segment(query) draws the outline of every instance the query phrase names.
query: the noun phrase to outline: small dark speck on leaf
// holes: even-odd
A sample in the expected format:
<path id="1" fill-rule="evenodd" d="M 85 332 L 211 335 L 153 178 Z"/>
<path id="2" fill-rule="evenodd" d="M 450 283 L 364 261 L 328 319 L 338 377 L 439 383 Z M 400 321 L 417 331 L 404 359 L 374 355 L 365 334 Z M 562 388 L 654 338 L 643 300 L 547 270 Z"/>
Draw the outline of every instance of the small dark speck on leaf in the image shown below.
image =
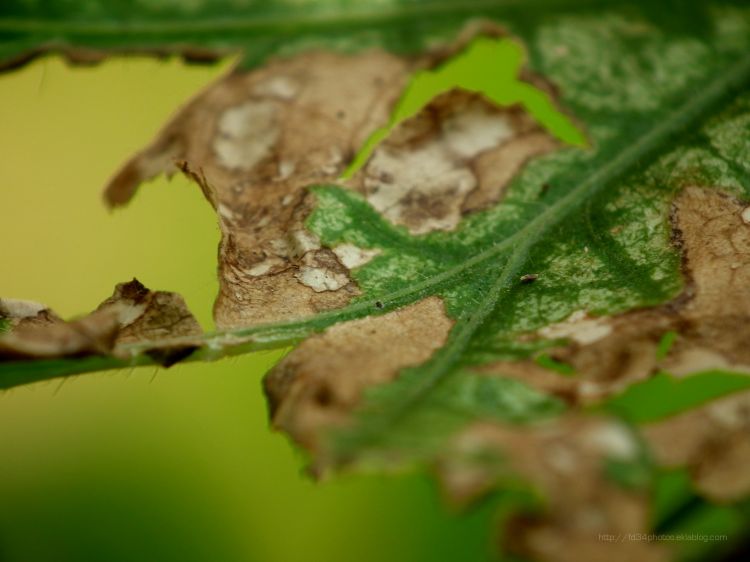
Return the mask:
<path id="1" fill-rule="evenodd" d="M 333 396 L 329 387 L 325 385 L 321 385 L 316 391 L 314 395 L 314 399 L 317 404 L 324 407 L 330 405 L 333 401 Z"/>
<path id="2" fill-rule="evenodd" d="M 380 181 L 384 183 L 391 184 L 394 182 L 394 177 L 390 174 L 384 171 L 385 172 L 381 172 L 379 177 Z"/>
<path id="3" fill-rule="evenodd" d="M 528 284 L 532 283 L 538 279 L 538 274 L 526 274 L 520 277 L 520 282 L 524 284 Z"/>

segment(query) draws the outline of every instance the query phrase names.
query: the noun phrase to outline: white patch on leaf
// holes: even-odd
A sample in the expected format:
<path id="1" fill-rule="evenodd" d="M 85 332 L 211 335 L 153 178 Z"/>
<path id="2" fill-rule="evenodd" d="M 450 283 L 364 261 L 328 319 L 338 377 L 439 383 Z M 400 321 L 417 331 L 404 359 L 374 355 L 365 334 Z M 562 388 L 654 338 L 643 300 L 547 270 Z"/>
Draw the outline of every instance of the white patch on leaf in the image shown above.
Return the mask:
<path id="1" fill-rule="evenodd" d="M 442 126 L 446 144 L 458 155 L 463 158 L 472 158 L 481 152 L 496 146 L 510 139 L 516 134 L 511 123 L 506 116 L 473 107 L 473 111 L 453 114 L 444 122 Z"/>
<path id="2" fill-rule="evenodd" d="M 338 273 L 326 268 L 307 266 L 301 266 L 295 276 L 301 283 L 317 292 L 331 291 L 335 291 L 348 284 L 349 280 L 348 276 L 342 273 Z"/>
<path id="3" fill-rule="evenodd" d="M 350 270 L 368 263 L 371 259 L 380 253 L 380 250 L 374 249 L 364 249 L 348 243 L 344 243 L 332 248 L 332 250 L 339 260 L 346 268 Z"/>
<path id="4" fill-rule="evenodd" d="M 224 204 L 220 203 L 217 207 L 217 211 L 222 218 L 228 220 L 234 220 L 234 214 L 232 210 Z"/>
<path id="5" fill-rule="evenodd" d="M 218 123 L 219 132 L 213 143 L 214 150 L 221 164 L 230 169 L 250 170 L 270 153 L 279 137 L 279 129 L 277 121 L 277 115 L 278 109 L 275 103 L 268 101 L 251 101 L 225 110 L 221 116 Z"/>
<path id="6" fill-rule="evenodd" d="M 283 259 L 276 257 L 270 257 L 256 264 L 252 267 L 246 270 L 247 274 L 254 277 L 258 277 L 266 274 L 276 267 L 282 266 L 286 263 Z"/>
<path id="7" fill-rule="evenodd" d="M 288 243 L 289 255 L 293 257 L 300 258 L 309 252 L 320 248 L 320 242 L 317 236 L 305 230 L 295 230 L 289 233 L 287 241 Z"/>
<path id="8" fill-rule="evenodd" d="M 589 430 L 586 437 L 588 443 L 605 453 L 609 456 L 617 459 L 626 460 L 635 458 L 638 452 L 638 447 L 636 442 L 632 435 L 625 427 L 618 423 L 612 422 L 594 427 Z"/>
<path id="9" fill-rule="evenodd" d="M 589 318 L 584 310 L 580 310 L 573 313 L 565 320 L 561 322 L 547 326 L 539 330 L 540 335 L 549 339 L 570 339 L 582 345 L 587 345 L 602 339 L 610 334 L 612 330 L 611 326 L 605 318 Z"/>
<path id="10" fill-rule="evenodd" d="M 407 199 L 431 198 L 444 194 L 443 202 L 450 207 L 443 212 L 439 218 L 427 218 L 411 229 L 414 234 L 429 232 L 433 230 L 447 230 L 452 228 L 459 222 L 461 214 L 461 204 L 468 193 L 476 187 L 476 178 L 468 168 L 455 164 L 454 159 L 442 141 L 436 140 L 420 146 L 401 151 L 384 149 L 376 151 L 368 166 L 365 184 L 368 202 L 388 219 L 398 224 L 406 222 L 402 216 L 411 206 L 407 203 Z"/>
<path id="11" fill-rule="evenodd" d="M 0 299 L 0 317 L 21 318 L 26 318 L 35 316 L 48 308 L 39 302 L 24 300 L 2 298 L 4 299 Z"/>
<path id="12" fill-rule="evenodd" d="M 261 96 L 275 97 L 287 101 L 293 99 L 297 94 L 299 90 L 299 84 L 294 80 L 287 76 L 282 75 L 275 76 L 264 82 L 258 85 L 254 89 L 255 93 Z"/>
<path id="13" fill-rule="evenodd" d="M 290 160 L 280 160 L 278 167 L 278 175 L 277 179 L 281 181 L 285 180 L 291 176 L 294 173 L 296 166 L 295 162 Z M 284 200 L 291 196 L 287 195 Z M 281 202 L 285 205 L 288 204 Z"/>

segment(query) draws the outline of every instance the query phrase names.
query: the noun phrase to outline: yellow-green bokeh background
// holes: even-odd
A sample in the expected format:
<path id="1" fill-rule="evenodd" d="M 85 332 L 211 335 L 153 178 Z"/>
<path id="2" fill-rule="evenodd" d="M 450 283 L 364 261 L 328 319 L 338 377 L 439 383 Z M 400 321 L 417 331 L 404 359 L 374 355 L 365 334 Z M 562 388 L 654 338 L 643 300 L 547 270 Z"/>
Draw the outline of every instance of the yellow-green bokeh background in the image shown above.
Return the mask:
<path id="1" fill-rule="evenodd" d="M 0 561 L 9 562 L 181 561 L 340 562 L 473 562 L 489 557 L 493 515 L 488 505 L 460 517 L 443 507 L 433 483 L 427 476 L 345 476 L 319 485 L 303 475 L 304 460 L 282 436 L 270 432 L 259 378 L 279 355 L 271 352 L 208 364 L 182 365 L 158 372 L 151 368 L 89 375 L 17 388 L 0 394 Z M 147 184 L 127 209 L 109 214 L 101 203 L 101 187 L 127 156 L 147 142 L 178 105 L 227 69 L 229 64 L 202 67 L 134 58 L 115 59 L 95 68 L 69 68 L 57 58 L 46 58 L 0 79 L 0 295 L 43 301 L 64 317 L 89 311 L 110 294 L 114 284 L 135 276 L 151 288 L 181 292 L 206 329 L 211 329 L 211 305 L 216 291 L 215 258 L 219 234 L 213 214 L 196 187 L 181 177 Z"/>

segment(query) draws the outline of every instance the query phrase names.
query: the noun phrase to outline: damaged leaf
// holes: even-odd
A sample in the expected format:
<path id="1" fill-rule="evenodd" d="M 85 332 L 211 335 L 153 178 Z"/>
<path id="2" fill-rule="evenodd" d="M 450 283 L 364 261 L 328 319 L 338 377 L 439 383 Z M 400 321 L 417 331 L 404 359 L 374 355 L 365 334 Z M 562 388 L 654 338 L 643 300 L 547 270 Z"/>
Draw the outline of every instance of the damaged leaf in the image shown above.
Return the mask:
<path id="1" fill-rule="evenodd" d="M 496 3 L 467 8 L 424 2 L 425 23 L 410 41 L 403 36 L 410 8 L 400 3 L 376 20 L 366 42 L 356 24 L 336 48 L 312 8 L 276 34 L 272 16 L 261 31 L 254 11 L 222 42 L 210 19 L 198 31 L 198 44 L 208 49 L 249 46 L 247 60 L 180 110 L 150 144 L 124 164 L 105 189 L 111 207 L 129 203 L 140 184 L 160 174 L 188 174 L 215 210 L 222 234 L 219 256 L 220 291 L 214 311 L 219 332 L 203 335 L 177 296 L 127 284 L 88 317 L 66 323 L 34 303 L 0 302 L 6 333 L 0 340 L 0 373 L 14 384 L 25 380 L 13 373 L 77 356 L 115 361 L 97 367 L 211 358 L 302 341 L 265 378 L 273 426 L 286 432 L 310 453 L 311 469 L 320 476 L 342 468 L 386 469 L 416 464 L 433 468 L 448 499 L 463 504 L 519 484 L 540 497 L 537 507 L 510 515 L 503 541 L 508 552 L 538 560 L 670 560 L 676 553 L 667 543 L 627 540 L 615 550 L 606 538 L 651 532 L 655 476 L 661 469 L 686 468 L 696 492 L 707 501 L 738 503 L 750 496 L 747 392 L 750 354 L 750 10 L 728 3 L 686 3 L 687 21 L 644 1 L 589 12 L 576 2 L 555 4 L 544 17 L 528 16 Z M 95 34 L 77 33 L 80 23 L 61 21 L 58 30 L 73 41 L 63 48 L 75 59 L 81 46 L 106 51 Z M 9 65 L 49 46 L 23 51 L 31 39 L 20 29 Z M 640 392 L 663 401 L 640 416 L 631 414 Z M 142 28 L 134 28 L 116 48 L 133 50 Z M 53 365 L 27 380 L 70 373 Z M 28 20 L 27 29 L 42 34 L 52 23 Z M 102 5 L 91 4 L 91 23 L 108 13 Z M 476 11 L 485 18 L 467 23 L 457 16 Z M 284 41 L 286 33 L 296 34 L 288 49 L 266 40 Z M 172 53 L 178 43 L 166 42 L 160 47 Z M 414 92 L 429 82 L 429 94 Z M 177 18 L 174 39 L 183 32 Z"/>
<path id="2" fill-rule="evenodd" d="M 631 560 L 661 561 L 669 559 L 668 548 L 643 541 L 625 541 L 614 550 L 602 535 L 624 536 L 636 529 L 648 528 L 650 513 L 648 492 L 644 482 L 633 488 L 624 486 L 608 474 L 608 467 L 617 463 L 635 469 L 644 464 L 641 447 L 627 428 L 615 421 L 582 416 L 568 415 L 555 420 L 554 424 L 538 424 L 532 428 L 511 427 L 481 422 L 470 425 L 453 438 L 437 465 L 438 475 L 449 496 L 454 500 L 464 502 L 521 477 L 542 495 L 544 504 L 538 511 L 525 514 L 512 521 L 506 532 L 507 548 L 528 559 L 569 561 L 610 559 L 625 562 Z"/>
<path id="3" fill-rule="evenodd" d="M 437 52 L 408 60 L 380 50 L 354 55 L 314 52 L 273 62 L 254 72 L 233 72 L 181 110 L 150 146 L 130 160 L 109 183 L 104 197 L 111 206 L 121 205 L 130 200 L 139 184 L 161 173 L 172 174 L 178 167 L 196 181 L 217 212 L 222 232 L 220 255 L 220 294 L 213 311 L 219 328 L 228 329 L 303 317 L 344 306 L 361 294 L 350 273 L 379 252 L 348 243 L 325 248 L 305 223 L 315 205 L 309 186 L 337 182 L 359 148 L 388 119 L 415 68 L 436 67 L 431 75 L 448 85 L 464 83 L 465 66 L 475 60 L 494 60 L 505 52 L 512 53 L 519 48 L 509 40 L 491 41 L 484 37 L 461 54 L 462 65 L 444 61 L 446 54 Z M 548 121 L 553 118 L 572 126 L 563 114 L 555 110 L 543 91 L 517 79 L 518 67 L 498 68 L 506 75 L 489 82 L 498 92 L 504 87 L 519 89 L 515 103 L 507 108 L 497 106 L 482 94 L 455 88 L 439 96 L 413 116 L 395 127 L 358 173 L 340 183 L 359 193 L 392 224 L 406 226 L 411 234 L 455 229 L 463 215 L 486 208 L 498 200 L 512 177 L 531 157 L 553 150 L 560 144 L 520 102 L 526 91 L 546 99 Z M 500 34 L 497 26 L 474 26 L 447 53 L 464 50 L 471 33 Z M 539 78 L 534 79 L 542 88 L 552 89 Z"/>
<path id="4" fill-rule="evenodd" d="M 11 367 L 2 381 L 3 388 L 49 376 L 48 370 L 78 372 L 136 365 L 146 360 L 167 367 L 185 358 L 202 345 L 202 329 L 188 309 L 182 297 L 174 293 L 150 290 L 134 279 L 117 285 L 112 296 L 102 302 L 96 310 L 86 316 L 68 321 L 62 320 L 52 310 L 36 302 L 0 299 L 0 318 L 6 322 L 8 333 L 0 338 L 0 361 Z M 26 372 L 24 360 L 38 360 L 38 373 Z M 84 358 L 84 363 L 79 363 L 78 357 Z"/>

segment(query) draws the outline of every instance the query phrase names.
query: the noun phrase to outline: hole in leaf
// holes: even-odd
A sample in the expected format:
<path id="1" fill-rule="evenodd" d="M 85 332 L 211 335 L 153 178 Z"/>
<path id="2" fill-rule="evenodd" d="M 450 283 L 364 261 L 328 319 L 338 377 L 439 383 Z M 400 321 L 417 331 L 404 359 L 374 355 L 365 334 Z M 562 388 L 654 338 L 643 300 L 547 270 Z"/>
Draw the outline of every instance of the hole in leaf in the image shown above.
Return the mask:
<path id="1" fill-rule="evenodd" d="M 564 143 L 584 147 L 587 143 L 584 135 L 569 118 L 556 107 L 546 92 L 519 78 L 525 57 L 522 46 L 518 42 L 505 38 L 478 37 L 466 49 L 436 68 L 417 72 L 412 78 L 394 109 L 388 124 L 375 131 L 367 140 L 343 174 L 342 178 L 348 178 L 355 174 L 367 161 L 377 145 L 383 140 L 402 122 L 414 116 L 433 99 L 441 94 L 457 88 L 479 93 L 501 106 L 521 105 L 551 134 Z"/>

